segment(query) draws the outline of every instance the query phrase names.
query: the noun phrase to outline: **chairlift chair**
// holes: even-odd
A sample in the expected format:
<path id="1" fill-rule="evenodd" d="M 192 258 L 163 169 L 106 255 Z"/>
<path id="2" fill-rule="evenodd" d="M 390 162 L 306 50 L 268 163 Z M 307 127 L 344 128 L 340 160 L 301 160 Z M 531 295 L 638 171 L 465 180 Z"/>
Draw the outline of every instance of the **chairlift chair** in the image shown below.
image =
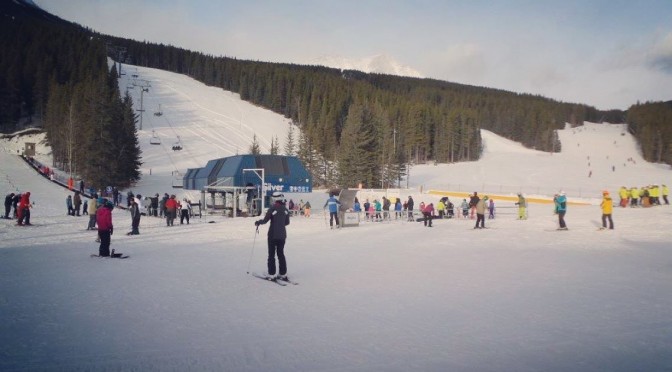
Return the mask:
<path id="1" fill-rule="evenodd" d="M 158 111 L 157 111 L 153 114 L 156 116 L 162 116 L 162 114 L 163 114 L 161 109 L 161 105 L 159 103 L 159 107 Z"/>
<path id="2" fill-rule="evenodd" d="M 152 133 L 152 137 L 150 139 L 150 144 L 153 145 L 161 145 L 161 141 L 160 139 L 153 129 Z"/>
<path id="3" fill-rule="evenodd" d="M 181 146 L 181 141 L 178 135 L 177 137 L 177 142 L 172 146 L 172 150 L 175 151 L 179 151 L 183 149 L 182 144 Z"/>

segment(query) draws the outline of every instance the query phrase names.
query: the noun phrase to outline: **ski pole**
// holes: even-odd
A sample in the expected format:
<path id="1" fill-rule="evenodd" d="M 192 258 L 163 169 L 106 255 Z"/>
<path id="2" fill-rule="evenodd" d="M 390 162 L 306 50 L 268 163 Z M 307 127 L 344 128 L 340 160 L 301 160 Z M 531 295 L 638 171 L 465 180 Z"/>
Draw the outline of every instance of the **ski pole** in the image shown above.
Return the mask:
<path id="1" fill-rule="evenodd" d="M 247 270 L 247 274 L 251 273 L 250 272 L 251 263 L 253 258 L 254 251 L 256 242 L 256 237 L 258 234 L 259 226 L 256 226 L 255 234 L 254 236 L 252 248 L 250 258 L 248 264 Z"/>

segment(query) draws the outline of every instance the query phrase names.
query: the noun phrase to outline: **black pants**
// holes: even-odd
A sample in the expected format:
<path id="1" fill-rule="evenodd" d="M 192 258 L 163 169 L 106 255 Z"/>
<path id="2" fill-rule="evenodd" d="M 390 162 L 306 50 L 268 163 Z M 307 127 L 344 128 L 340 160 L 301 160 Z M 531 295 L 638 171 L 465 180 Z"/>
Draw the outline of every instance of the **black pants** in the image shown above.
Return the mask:
<path id="1" fill-rule="evenodd" d="M 432 217 L 430 213 L 427 213 L 423 212 L 423 216 L 424 218 L 423 223 L 424 221 L 424 226 L 432 227 Z"/>
<path id="2" fill-rule="evenodd" d="M 337 226 L 341 225 L 339 223 L 338 212 L 330 212 L 330 226 L 333 226 L 333 221 L 335 218 L 336 224 Z"/>
<path id="3" fill-rule="evenodd" d="M 110 250 L 111 236 L 110 231 L 100 231 L 99 229 L 98 235 L 99 233 L 100 240 L 99 255 L 105 257 L 111 256 L 110 255 Z"/>
<path id="4" fill-rule="evenodd" d="M 20 210 L 20 216 L 18 222 L 19 224 L 23 224 L 30 225 L 30 208 L 25 208 Z"/>
<path id="5" fill-rule="evenodd" d="M 9 215 L 11 211 L 11 204 L 9 205 L 5 205 L 5 212 L 4 216 L 6 220 L 7 219 L 9 218 Z"/>
<path id="6" fill-rule="evenodd" d="M 167 226 L 173 226 L 174 221 L 176 217 L 176 210 L 167 210 L 165 211 Z"/>
<path id="7" fill-rule="evenodd" d="M 132 219 L 132 229 L 131 234 L 134 235 L 138 235 L 139 233 L 139 227 L 140 219 L 139 217 L 136 219 Z"/>
<path id="8" fill-rule="evenodd" d="M 566 223 L 565 225 L 564 217 L 566 213 L 566 211 L 560 211 L 559 213 L 558 211 L 558 216 L 559 224 L 560 228 L 566 228 Z"/>
<path id="9" fill-rule="evenodd" d="M 475 227 L 479 227 L 484 228 L 485 215 L 477 213 L 476 215 L 477 217 L 476 223 Z"/>
<path id="10" fill-rule="evenodd" d="M 183 224 L 184 219 L 186 218 L 187 224 L 189 224 L 189 211 L 185 209 L 182 209 L 181 211 L 180 220 L 180 224 Z"/>
<path id="11" fill-rule="evenodd" d="M 607 228 L 607 220 L 609 223 L 609 229 L 613 229 L 614 227 L 613 223 L 612 216 L 611 214 L 603 214 L 602 217 L 602 222 L 603 228 Z"/>
<path id="12" fill-rule="evenodd" d="M 275 260 L 276 253 L 278 258 L 279 264 L 279 275 L 286 275 L 287 271 L 286 260 L 285 261 L 284 251 L 285 239 L 273 239 L 269 237 L 268 240 L 268 271 L 269 275 L 275 275 L 276 271 Z"/>

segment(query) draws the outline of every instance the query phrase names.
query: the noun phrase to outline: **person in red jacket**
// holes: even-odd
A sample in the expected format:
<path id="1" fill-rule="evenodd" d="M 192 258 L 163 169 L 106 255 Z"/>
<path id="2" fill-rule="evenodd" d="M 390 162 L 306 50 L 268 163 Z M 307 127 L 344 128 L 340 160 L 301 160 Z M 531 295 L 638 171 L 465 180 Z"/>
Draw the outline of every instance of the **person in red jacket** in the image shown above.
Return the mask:
<path id="1" fill-rule="evenodd" d="M 30 219 L 30 209 L 32 206 L 30 202 L 30 192 L 25 192 L 27 193 L 22 194 L 19 202 L 18 209 L 18 221 L 17 225 L 24 225 L 31 226 Z"/>
<path id="2" fill-rule="evenodd" d="M 424 218 L 423 223 L 424 221 L 424 226 L 428 227 L 432 227 L 432 221 L 433 217 L 434 209 L 433 203 L 429 203 L 431 204 L 426 205 L 422 211 L 423 216 Z"/>
<path id="3" fill-rule="evenodd" d="M 175 195 L 171 195 L 169 199 L 167 200 L 165 205 L 166 211 L 166 216 L 167 226 L 173 226 L 173 223 L 176 217 L 177 210 L 178 206 Z"/>
<path id="4" fill-rule="evenodd" d="M 112 211 L 114 204 L 110 201 L 106 201 L 103 206 L 99 207 L 96 213 L 96 221 L 98 228 L 98 233 L 100 241 L 99 256 L 104 257 L 110 257 L 110 251 L 111 235 L 113 234 Z"/>

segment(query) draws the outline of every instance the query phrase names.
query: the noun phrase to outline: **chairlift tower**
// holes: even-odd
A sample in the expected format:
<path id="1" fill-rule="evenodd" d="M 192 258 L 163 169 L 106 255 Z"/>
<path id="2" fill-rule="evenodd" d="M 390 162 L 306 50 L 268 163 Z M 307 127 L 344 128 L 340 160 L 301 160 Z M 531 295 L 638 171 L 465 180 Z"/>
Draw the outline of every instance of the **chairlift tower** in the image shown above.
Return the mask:
<path id="1" fill-rule="evenodd" d="M 149 92 L 149 88 L 152 86 L 148 80 L 138 79 L 134 79 L 132 83 L 133 85 L 141 88 L 140 95 L 141 93 L 140 105 L 140 109 L 135 111 L 141 112 L 140 113 L 139 131 L 140 130 L 142 130 L 143 118 L 144 108 L 143 104 L 144 94 L 145 92 Z"/>

